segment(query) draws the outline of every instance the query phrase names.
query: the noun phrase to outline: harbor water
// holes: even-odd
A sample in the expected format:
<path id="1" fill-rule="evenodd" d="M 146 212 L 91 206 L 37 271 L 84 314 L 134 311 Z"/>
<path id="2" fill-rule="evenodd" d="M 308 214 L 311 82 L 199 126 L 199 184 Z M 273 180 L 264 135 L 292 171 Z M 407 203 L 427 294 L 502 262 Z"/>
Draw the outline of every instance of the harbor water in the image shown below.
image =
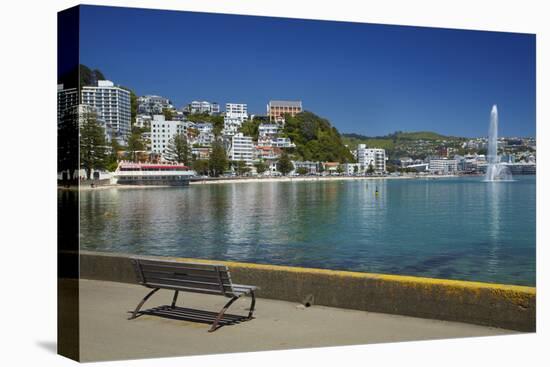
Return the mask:
<path id="1" fill-rule="evenodd" d="M 88 190 L 80 193 L 80 247 L 87 250 L 136 254 L 185 257 L 368 272 L 408 275 L 535 286 L 535 180 L 535 176 L 516 176 L 514 182 L 484 182 L 482 177 L 423 179 L 331 180 L 325 181 L 228 183 L 195 185 L 189 187 Z"/>

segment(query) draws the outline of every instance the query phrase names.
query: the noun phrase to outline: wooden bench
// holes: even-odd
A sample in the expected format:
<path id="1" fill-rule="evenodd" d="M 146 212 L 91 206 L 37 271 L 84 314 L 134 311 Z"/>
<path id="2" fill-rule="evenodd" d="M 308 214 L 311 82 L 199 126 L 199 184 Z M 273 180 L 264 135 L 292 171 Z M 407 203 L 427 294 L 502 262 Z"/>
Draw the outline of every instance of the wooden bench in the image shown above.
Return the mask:
<path id="1" fill-rule="evenodd" d="M 221 324 L 229 324 L 252 319 L 255 305 L 255 286 L 241 285 L 232 283 L 229 271 L 226 265 L 198 263 L 188 263 L 166 260 L 154 260 L 135 258 L 132 259 L 139 284 L 152 289 L 141 301 L 128 319 L 135 319 L 139 314 L 146 313 L 175 318 L 179 316 L 190 316 L 197 321 L 208 322 L 215 316 L 209 332 L 214 332 Z M 189 309 L 175 307 L 179 291 L 218 295 L 222 295 L 230 299 L 218 314 L 206 312 L 197 313 Z M 162 306 L 139 313 L 142 306 L 158 289 L 166 289 L 174 291 L 172 302 L 170 306 Z M 251 302 L 248 316 L 223 315 L 231 304 L 241 297 L 251 295 Z"/>

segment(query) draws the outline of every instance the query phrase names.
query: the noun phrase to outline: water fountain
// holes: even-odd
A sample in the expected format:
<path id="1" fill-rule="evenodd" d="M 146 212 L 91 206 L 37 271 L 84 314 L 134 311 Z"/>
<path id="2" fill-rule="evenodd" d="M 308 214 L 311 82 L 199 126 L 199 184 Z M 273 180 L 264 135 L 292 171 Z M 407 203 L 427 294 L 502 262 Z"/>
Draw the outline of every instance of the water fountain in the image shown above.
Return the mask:
<path id="1" fill-rule="evenodd" d="M 491 182 L 504 181 L 512 181 L 512 177 L 510 169 L 507 165 L 500 163 L 500 158 L 498 155 L 497 139 L 498 135 L 498 113 L 497 106 L 493 105 L 491 113 L 489 128 L 487 156 L 487 169 L 485 179 L 485 181 Z"/>

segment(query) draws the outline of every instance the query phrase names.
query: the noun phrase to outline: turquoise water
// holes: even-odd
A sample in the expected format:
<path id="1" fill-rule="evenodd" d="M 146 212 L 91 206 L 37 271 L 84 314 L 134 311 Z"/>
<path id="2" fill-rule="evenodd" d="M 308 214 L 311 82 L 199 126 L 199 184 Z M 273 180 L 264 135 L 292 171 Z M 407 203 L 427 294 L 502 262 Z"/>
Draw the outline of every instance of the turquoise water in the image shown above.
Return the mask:
<path id="1" fill-rule="evenodd" d="M 514 182 L 486 183 L 480 178 L 358 180 L 349 181 L 236 183 L 192 186 L 181 188 L 117 189 L 81 192 L 81 248 L 90 250 L 212 259 L 409 275 L 527 285 L 535 285 L 535 176 L 521 176 Z"/>

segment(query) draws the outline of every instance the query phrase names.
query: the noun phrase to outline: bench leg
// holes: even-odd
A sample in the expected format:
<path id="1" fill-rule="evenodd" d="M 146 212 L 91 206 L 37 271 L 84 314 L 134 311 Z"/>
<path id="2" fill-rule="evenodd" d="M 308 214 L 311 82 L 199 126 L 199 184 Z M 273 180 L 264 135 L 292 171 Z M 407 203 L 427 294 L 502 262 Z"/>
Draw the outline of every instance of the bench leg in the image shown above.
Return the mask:
<path id="1" fill-rule="evenodd" d="M 173 309 L 175 308 L 176 300 L 177 302 L 178 292 L 180 292 L 176 290 L 174 294 L 171 306 L 172 310 Z"/>
<path id="2" fill-rule="evenodd" d="M 223 316 L 226 311 L 234 301 L 238 299 L 240 297 L 234 296 L 230 301 L 226 303 L 226 304 L 219 313 L 215 320 L 214 321 L 211 327 L 208 331 L 211 332 L 215 331 L 218 327 L 218 325 Z"/>
<path id="3" fill-rule="evenodd" d="M 251 318 L 252 320 L 253 311 L 254 313 L 255 301 L 255 296 L 254 291 L 251 291 L 251 294 L 250 294 L 252 298 L 251 302 L 250 309 L 248 316 L 249 321 Z"/>
<path id="4" fill-rule="evenodd" d="M 138 304 L 131 317 L 128 318 L 128 320 L 132 320 L 132 319 L 136 318 L 137 314 L 143 305 L 153 294 L 159 290 L 159 288 L 155 288 L 145 296 L 139 304 Z"/>

